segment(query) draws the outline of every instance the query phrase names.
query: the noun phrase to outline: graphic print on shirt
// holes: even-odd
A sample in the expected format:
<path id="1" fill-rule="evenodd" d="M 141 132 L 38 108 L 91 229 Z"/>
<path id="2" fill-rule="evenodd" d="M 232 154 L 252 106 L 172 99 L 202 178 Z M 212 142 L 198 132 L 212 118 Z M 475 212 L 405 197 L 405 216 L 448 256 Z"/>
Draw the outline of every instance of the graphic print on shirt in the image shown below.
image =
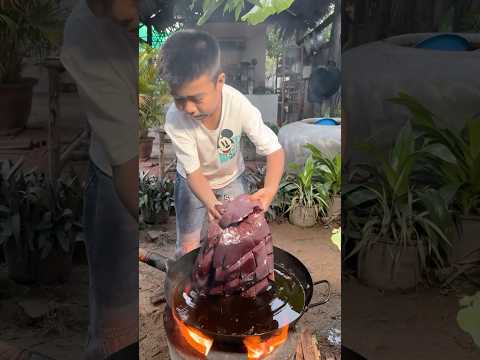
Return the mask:
<path id="1" fill-rule="evenodd" d="M 240 144 L 240 138 L 238 135 L 234 135 L 233 131 L 229 129 L 223 129 L 219 137 L 217 145 L 217 150 L 219 154 L 220 163 L 223 163 L 233 159 L 239 150 Z"/>

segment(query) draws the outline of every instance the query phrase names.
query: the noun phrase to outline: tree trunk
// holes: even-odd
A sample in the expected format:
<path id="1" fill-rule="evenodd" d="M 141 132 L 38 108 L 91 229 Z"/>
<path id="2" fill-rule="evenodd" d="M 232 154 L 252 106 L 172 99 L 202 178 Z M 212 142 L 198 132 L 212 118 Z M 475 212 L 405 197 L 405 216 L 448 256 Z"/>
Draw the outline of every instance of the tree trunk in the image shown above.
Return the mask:
<path id="1" fill-rule="evenodd" d="M 340 0 L 336 0 L 335 3 L 334 17 L 332 26 L 330 42 L 331 46 L 330 46 L 328 58 L 334 62 L 339 69 L 341 66 L 341 7 Z"/>
<path id="2" fill-rule="evenodd" d="M 341 0 L 336 0 L 335 3 L 334 17 L 332 27 L 330 42 L 330 46 L 328 58 L 332 61 L 335 62 L 335 66 L 340 69 L 341 67 Z M 333 113 L 337 102 L 337 94 L 334 94 L 329 101 L 329 105 L 330 117 Z"/>

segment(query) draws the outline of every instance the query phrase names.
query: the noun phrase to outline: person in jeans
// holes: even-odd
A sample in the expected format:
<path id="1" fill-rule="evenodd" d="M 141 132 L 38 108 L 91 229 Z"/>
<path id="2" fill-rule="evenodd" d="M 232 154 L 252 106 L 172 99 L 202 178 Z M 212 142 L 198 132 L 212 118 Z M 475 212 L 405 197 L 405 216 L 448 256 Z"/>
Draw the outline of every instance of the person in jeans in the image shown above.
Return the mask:
<path id="1" fill-rule="evenodd" d="M 167 112 L 165 130 L 171 139 L 176 153 L 177 165 L 175 196 L 177 240 L 176 249 L 176 257 L 181 256 L 199 246 L 207 231 L 208 220 L 220 219 L 220 215 L 215 206 L 223 201 L 233 198 L 247 191 L 243 175 L 245 166 L 240 147 L 240 140 L 243 133 L 255 144 L 258 154 L 266 156 L 267 162 L 266 175 L 263 188 L 251 195 L 251 199 L 260 201 L 265 212 L 268 208 L 277 192 L 284 169 L 284 153 L 276 135 L 263 121 L 260 111 L 239 91 L 225 83 L 225 75 L 221 68 L 221 56 L 218 41 L 206 32 L 194 30 L 186 30 L 175 33 L 167 40 L 162 48 L 162 55 L 160 67 L 161 77 L 168 82 L 174 101 Z"/>
<path id="2" fill-rule="evenodd" d="M 61 61 L 76 83 L 91 131 L 89 155 L 90 161 L 84 197 L 84 226 L 89 272 L 89 328 L 85 356 L 87 360 L 114 359 L 138 359 L 138 129 L 138 98 L 137 89 L 138 75 L 137 0 L 79 0 L 65 24 L 63 47 L 61 51 Z"/>

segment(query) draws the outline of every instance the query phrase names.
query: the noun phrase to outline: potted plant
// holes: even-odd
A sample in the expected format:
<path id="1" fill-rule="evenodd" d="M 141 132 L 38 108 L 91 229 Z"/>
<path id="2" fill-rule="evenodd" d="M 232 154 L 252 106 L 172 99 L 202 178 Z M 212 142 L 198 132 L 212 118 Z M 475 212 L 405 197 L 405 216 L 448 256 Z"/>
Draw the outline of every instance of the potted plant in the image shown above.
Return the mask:
<path id="1" fill-rule="evenodd" d="M 423 165 L 428 182 L 432 184 L 443 193 L 447 193 L 450 205 L 456 216 L 457 236 L 453 244 L 451 256 L 451 262 L 464 260 L 473 255 L 480 256 L 480 243 L 477 238 L 480 231 L 480 116 L 468 119 L 462 129 L 458 133 L 445 127 L 441 129 L 442 119 L 438 118 L 415 99 L 402 92 L 398 98 L 391 100 L 408 108 L 412 116 L 411 121 L 413 127 L 423 139 L 428 150 L 428 159 Z"/>
<path id="2" fill-rule="evenodd" d="M 150 176 L 147 172 L 140 174 L 139 183 L 139 207 L 143 222 L 147 224 L 162 224 L 167 222 L 170 213 L 174 206 L 174 184 L 171 180 L 164 178 L 159 178 L 155 176 Z"/>
<path id="3" fill-rule="evenodd" d="M 9 162 L 3 162 L 0 179 L 1 187 L 1 194 L 0 221 L 0 243 L 3 247 L 10 278 L 21 283 L 40 283 L 47 284 L 66 281 L 69 277 L 71 271 L 75 237 L 79 229 L 72 207 L 81 197 L 79 181 L 63 176 L 53 184 L 49 183 L 44 175 L 33 171 L 25 173 L 18 166 L 14 166 Z"/>
<path id="4" fill-rule="evenodd" d="M 281 187 L 291 196 L 291 202 L 288 210 L 291 223 L 303 227 L 310 227 L 316 224 L 319 215 L 325 215 L 328 204 L 329 195 L 327 185 L 319 182 L 314 182 L 315 164 L 311 154 L 307 159 L 303 167 L 294 163 L 290 164 L 291 169 L 295 172 L 288 175 L 285 182 Z"/>
<path id="5" fill-rule="evenodd" d="M 330 192 L 331 198 L 328 209 L 327 216 L 329 218 L 336 218 L 341 216 L 341 199 L 340 195 L 341 187 L 341 155 L 337 154 L 333 158 L 329 158 L 323 155 L 317 147 L 311 144 L 308 144 L 304 146 L 311 151 L 315 164 L 316 173 L 315 180 L 321 182 L 322 182 L 328 186 Z"/>
<path id="6" fill-rule="evenodd" d="M 172 101 L 169 91 L 168 84 L 164 81 L 158 78 L 158 61 L 160 54 L 159 50 L 153 48 L 146 44 L 141 44 L 139 55 L 139 116 L 140 124 L 139 128 L 140 160 L 148 160 L 151 155 L 153 145 L 154 137 L 148 136 L 149 130 L 156 127 L 160 127 L 164 125 L 167 105 Z"/>
<path id="7" fill-rule="evenodd" d="M 281 220 L 284 215 L 288 212 L 288 208 L 291 203 L 291 195 L 285 190 L 286 180 L 286 175 L 284 175 L 280 182 L 279 188 L 269 208 L 265 214 L 267 221 Z M 247 184 L 247 191 L 251 194 L 263 188 L 266 171 L 266 165 L 257 165 L 255 169 L 248 168 L 245 172 L 245 177 Z"/>
<path id="8" fill-rule="evenodd" d="M 156 126 L 160 124 L 159 118 L 162 114 L 163 110 L 161 106 L 156 99 L 152 96 L 143 96 L 140 101 L 139 106 L 140 117 L 139 136 L 139 147 L 140 145 L 139 154 L 140 160 L 144 161 L 150 159 L 153 147 L 154 137 L 149 136 L 149 130 Z"/>
<path id="9" fill-rule="evenodd" d="M 61 34 L 59 30 L 62 28 L 60 7 L 58 1 L 52 0 L 5 0 L 0 2 L 0 111 L 2 118 L 0 125 L 0 133 L 9 133 L 15 130 L 24 128 L 30 116 L 33 92 L 33 86 L 37 83 L 36 79 L 22 77 L 22 69 L 25 58 L 31 56 L 43 56 L 55 41 L 60 39 Z"/>
<path id="10" fill-rule="evenodd" d="M 348 257 L 358 254 L 358 275 L 361 281 L 376 288 L 394 290 L 405 290 L 413 288 L 420 282 L 422 273 L 430 266 L 443 267 L 448 244 L 447 233 L 453 222 L 444 199 L 438 191 L 420 186 L 414 181 L 417 160 L 425 155 L 422 149 L 418 149 L 411 128 L 407 125 L 402 129 L 392 149 L 388 152 L 372 144 L 367 144 L 362 147 L 373 157 L 373 164 L 357 164 L 353 177 L 357 171 L 362 173 L 362 183 L 349 183 L 343 190 L 345 209 L 347 213 L 347 238 L 356 242 Z"/>

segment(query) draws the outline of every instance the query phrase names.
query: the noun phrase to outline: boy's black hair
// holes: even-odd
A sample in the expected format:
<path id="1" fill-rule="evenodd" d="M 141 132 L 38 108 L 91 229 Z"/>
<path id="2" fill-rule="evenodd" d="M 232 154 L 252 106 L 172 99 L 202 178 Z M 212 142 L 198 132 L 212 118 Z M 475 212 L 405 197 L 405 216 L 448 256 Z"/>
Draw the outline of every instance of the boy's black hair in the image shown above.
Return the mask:
<path id="1" fill-rule="evenodd" d="M 177 32 L 169 37 L 161 49 L 160 75 L 162 79 L 167 81 L 171 87 L 177 87 L 196 79 L 205 74 L 215 81 L 221 71 L 220 64 L 220 48 L 217 40 L 209 34 L 203 31 L 189 29 Z"/>

